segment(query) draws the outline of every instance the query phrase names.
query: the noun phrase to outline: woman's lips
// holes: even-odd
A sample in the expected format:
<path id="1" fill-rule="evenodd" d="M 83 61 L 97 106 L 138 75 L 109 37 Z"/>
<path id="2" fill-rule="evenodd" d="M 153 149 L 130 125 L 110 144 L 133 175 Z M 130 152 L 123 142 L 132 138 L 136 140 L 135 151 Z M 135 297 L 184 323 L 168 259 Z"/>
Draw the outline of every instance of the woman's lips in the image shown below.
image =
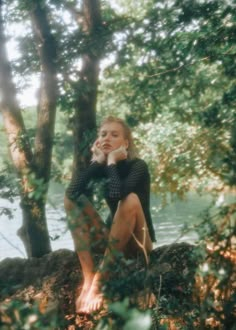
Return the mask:
<path id="1" fill-rule="evenodd" d="M 111 148 L 111 145 L 107 144 L 103 144 L 102 147 L 105 148 Z"/>

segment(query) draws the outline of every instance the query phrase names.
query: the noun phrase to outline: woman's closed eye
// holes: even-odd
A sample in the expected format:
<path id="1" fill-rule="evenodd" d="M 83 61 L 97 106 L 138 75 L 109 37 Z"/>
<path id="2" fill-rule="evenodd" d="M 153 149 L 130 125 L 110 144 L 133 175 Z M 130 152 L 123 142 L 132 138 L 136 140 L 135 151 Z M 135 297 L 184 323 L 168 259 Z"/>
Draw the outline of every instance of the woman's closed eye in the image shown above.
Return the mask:
<path id="1" fill-rule="evenodd" d="M 109 135 L 109 133 L 107 132 L 102 132 L 100 136 L 104 138 L 105 137 Z M 115 132 L 112 132 L 111 135 L 113 137 L 119 137 L 120 136 L 119 133 Z"/>

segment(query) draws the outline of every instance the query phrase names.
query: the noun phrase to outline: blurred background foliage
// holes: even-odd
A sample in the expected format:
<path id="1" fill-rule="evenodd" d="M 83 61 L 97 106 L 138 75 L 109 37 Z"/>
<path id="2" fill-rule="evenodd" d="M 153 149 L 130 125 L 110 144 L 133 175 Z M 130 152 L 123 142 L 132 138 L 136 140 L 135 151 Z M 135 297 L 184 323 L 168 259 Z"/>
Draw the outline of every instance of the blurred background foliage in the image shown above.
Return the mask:
<path id="1" fill-rule="evenodd" d="M 97 98 L 97 124 L 105 116 L 112 114 L 126 119 L 133 131 L 140 155 L 148 162 L 152 178 L 152 190 L 165 199 L 169 193 L 183 197 L 190 191 L 218 193 L 231 192 L 235 197 L 236 168 L 236 0 L 176 0 L 172 1 L 146 0 L 133 0 L 101 1 L 102 17 L 103 24 L 98 33 L 97 43 L 93 44 L 81 26 L 76 23 L 80 20 L 80 9 L 81 1 L 71 0 L 41 0 L 47 8 L 53 33 L 58 43 L 58 53 L 57 74 L 59 86 L 58 109 L 53 157 L 52 180 L 67 185 L 71 174 L 73 139 L 73 113 L 78 95 L 83 93 L 88 86 L 80 83 L 81 60 L 84 53 L 89 49 L 91 54 L 101 53 L 100 76 Z M 205 290 L 202 294 L 201 314 L 202 320 L 215 314 L 219 326 L 226 323 L 224 316 L 228 307 L 233 308 L 236 296 L 232 292 L 235 260 L 230 252 L 235 253 L 235 202 L 225 208 L 221 208 L 217 216 L 207 213 L 199 230 L 200 241 L 204 242 L 206 255 L 210 245 L 211 252 L 206 259 L 208 263 L 201 265 L 199 272 L 202 284 Z M 31 3 L 26 0 L 4 1 L 4 18 L 8 40 L 14 43 L 17 55 L 13 56 L 11 62 L 15 81 L 19 96 L 30 83 L 30 77 L 38 75 L 40 69 L 28 15 Z M 1 174 L 0 178 L 1 198 L 12 198 L 15 192 L 10 187 L 10 173 L 6 139 L 1 128 L 0 135 Z M 28 134 L 33 146 L 37 109 L 23 104 L 22 108 Z M 214 285 L 209 284 L 209 277 L 214 279 Z M 221 291 L 216 298 L 216 289 Z"/>

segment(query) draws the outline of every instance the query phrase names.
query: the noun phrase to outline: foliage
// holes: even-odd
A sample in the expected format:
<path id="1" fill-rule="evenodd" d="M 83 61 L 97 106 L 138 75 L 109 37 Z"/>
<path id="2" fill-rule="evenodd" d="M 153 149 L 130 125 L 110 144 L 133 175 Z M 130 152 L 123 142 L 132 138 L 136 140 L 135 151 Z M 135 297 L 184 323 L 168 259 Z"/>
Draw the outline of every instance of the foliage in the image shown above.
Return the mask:
<path id="1" fill-rule="evenodd" d="M 97 326 L 96 325 L 96 330 L 105 330 L 114 329 L 133 330 L 134 328 L 138 330 L 147 330 L 151 329 L 152 322 L 151 315 L 149 311 L 140 311 L 135 308 L 130 308 L 129 300 L 127 297 L 125 300 L 113 303 L 109 305 L 109 311 L 113 315 L 112 319 L 108 317 L 101 319 Z"/>
<path id="2" fill-rule="evenodd" d="M 21 301 L 14 300 L 7 304 L 5 304 L 0 307 L 0 317 L 1 315 L 0 325 L 2 330 L 29 330 L 27 329 L 33 330 L 39 329 L 50 330 L 58 326 L 57 314 L 51 315 L 50 314 L 50 318 L 46 315 L 40 311 L 38 304 L 30 305 L 32 304 L 22 302 Z"/>
<path id="3" fill-rule="evenodd" d="M 134 135 L 142 157 L 147 160 L 151 171 L 153 191 L 165 197 L 170 192 L 182 197 L 192 188 L 199 191 L 233 189 L 236 182 L 236 147 L 235 76 L 236 33 L 235 22 L 235 1 L 188 1 L 167 1 L 151 0 L 125 1 L 121 0 L 116 2 L 116 6 L 103 1 L 103 22 L 102 31 L 96 31 L 99 43 L 91 44 L 91 40 L 77 22 L 79 11 L 72 11 L 68 1 L 47 1 L 49 17 L 53 32 L 58 42 L 58 55 L 57 72 L 59 84 L 58 107 L 62 111 L 58 117 L 57 130 L 54 141 L 53 165 L 52 178 L 64 183 L 68 181 L 71 170 L 73 140 L 71 134 L 74 122 L 73 113 L 78 95 L 82 95 L 90 87 L 85 84 L 80 84 L 81 60 L 87 48 L 93 54 L 99 53 L 103 59 L 98 99 L 97 120 L 108 114 L 114 114 L 125 118 L 134 129 Z M 201 243 L 203 247 L 200 261 L 204 260 L 199 270 L 198 279 L 202 289 L 197 306 L 188 321 L 194 327 L 194 319 L 198 319 L 200 326 L 205 327 L 204 320 L 213 317 L 219 326 L 231 326 L 234 299 L 232 277 L 234 269 L 232 259 L 235 215 L 235 204 L 222 208 L 215 214 L 206 213 L 204 222 L 198 229 Z M 8 7 L 4 17 L 8 24 L 8 37 L 16 41 L 20 55 L 11 62 L 15 80 L 19 92 L 27 87 L 30 75 L 39 74 L 40 68 L 28 13 L 30 1 L 7 1 Z M 13 175 L 4 176 L 9 172 L 6 166 L 0 177 L 1 197 L 12 200 L 16 195 Z M 125 300 L 110 307 L 125 323 L 133 322 L 135 317 L 144 316 L 135 310 L 129 309 Z M 27 132 L 33 147 L 35 134 L 36 108 L 33 114 L 28 109 L 25 113 Z M 45 193 L 42 180 L 32 176 L 31 181 L 34 188 L 30 196 L 39 200 Z M 30 314 L 27 306 L 18 307 L 20 315 L 25 321 Z M 16 33 L 18 24 L 24 19 L 24 32 Z M 79 146 L 82 153 L 87 144 L 87 140 Z M 17 306 L 12 305 L 10 312 L 13 316 Z M 10 30 L 10 24 L 15 25 L 15 30 Z M 164 296 L 161 303 L 165 303 Z M 5 208 L 2 212 L 8 212 Z"/>
<path id="4" fill-rule="evenodd" d="M 16 177 L 12 167 L 9 163 L 5 162 L 0 169 L 0 198 L 3 199 L 7 200 L 11 203 L 13 203 L 16 196 L 18 196 L 18 191 L 17 186 L 18 186 Z M 8 216 L 8 218 L 12 219 L 12 209 L 8 207 L 0 207 L 0 216 L 3 214 L 7 216 Z"/>
<path id="5" fill-rule="evenodd" d="M 233 4 L 215 2 L 212 6 L 210 0 L 207 4 L 195 1 L 194 5 L 187 2 L 174 2 L 164 5 L 159 1 L 147 1 L 141 12 L 136 5 L 128 14 L 133 15 L 118 51 L 117 60 L 105 69 L 105 88 L 108 87 L 114 99 L 118 100 L 118 104 L 124 103 L 130 107 L 130 114 L 135 113 L 135 117 L 146 119 L 153 118 L 157 112 L 174 111 L 178 117 L 187 119 L 200 112 L 217 99 L 219 100 L 230 87 L 234 80 L 225 73 L 222 61 L 227 58 L 232 58 L 234 51 L 234 42 L 233 38 L 234 26 Z M 199 13 L 191 10 L 185 15 L 188 5 Z M 222 57 L 212 57 L 213 51 Z M 220 53 L 219 45 L 223 48 L 226 53 Z M 217 29 L 221 32 L 216 41 Z M 136 17 L 137 11 L 139 12 L 138 19 Z M 206 43 L 200 43 L 204 39 Z M 213 29 L 212 20 L 215 24 Z"/>
<path id="6" fill-rule="evenodd" d="M 104 70 L 104 77 L 102 81 L 99 108 L 104 113 L 112 112 L 126 117 L 131 126 L 137 127 L 141 126 L 141 136 L 136 135 L 141 141 L 141 146 L 147 149 L 146 156 L 150 150 L 155 153 L 151 160 L 153 170 L 161 167 L 161 171 L 153 171 L 153 177 L 162 182 L 157 186 L 161 192 L 166 191 L 176 192 L 182 194 L 193 185 L 189 184 L 195 177 L 203 179 L 204 174 L 208 184 L 210 177 L 220 179 L 222 184 L 234 185 L 235 179 L 235 146 L 235 79 L 233 75 L 235 63 L 235 14 L 233 1 L 205 1 L 183 2 L 177 1 L 164 4 L 160 1 L 147 1 L 140 12 L 138 5 L 131 1 L 128 6 L 129 20 L 130 24 L 126 25 L 126 33 L 120 37 L 116 56 Z M 160 133 L 160 126 L 162 122 L 162 133 Z M 157 143 L 160 151 L 156 152 Z M 172 147 L 172 153 L 168 152 Z M 148 137 L 146 144 L 146 133 Z"/>
<path id="7" fill-rule="evenodd" d="M 235 203 L 221 205 L 217 208 L 209 209 L 205 214 L 204 220 L 198 229 L 200 236 L 200 243 L 202 247 L 202 261 L 196 274 L 197 289 L 195 293 L 195 297 L 199 310 L 199 323 L 202 327 L 208 325 L 209 327 L 223 329 L 234 329 L 235 325 L 235 304 L 236 300 L 235 291 L 235 264 L 236 257 L 235 250 L 236 207 Z"/>
<path id="8" fill-rule="evenodd" d="M 39 329 L 49 330 L 55 328 L 60 329 L 64 328 L 63 322 L 58 319 L 57 313 L 46 314 L 40 310 L 40 306 L 37 304 L 32 305 L 21 301 L 14 300 L 9 303 L 2 305 L 0 309 L 0 325 L 2 330 L 23 330 L 32 329 L 30 330 Z M 113 322 L 106 323 L 110 319 L 107 317 L 99 321 L 95 329 L 100 330 L 118 329 L 131 330 L 135 329 L 140 330 L 147 330 L 151 329 L 151 317 L 149 312 L 142 312 L 134 308 L 129 308 L 128 298 L 122 302 L 119 302 L 109 305 L 110 313 L 113 313 Z"/>
<path id="9" fill-rule="evenodd" d="M 138 141 L 141 156 L 146 159 L 149 164 L 152 176 L 152 187 L 154 191 L 166 197 L 167 193 L 177 194 L 179 197 L 183 197 L 186 193 L 192 189 L 197 190 L 201 192 L 211 185 L 211 189 L 219 187 L 221 181 L 219 172 L 213 170 L 210 163 L 211 153 L 211 143 L 218 143 L 221 147 L 222 157 L 224 152 L 224 148 L 227 144 L 226 140 L 222 141 L 222 137 L 214 130 L 202 130 L 200 126 L 192 123 L 177 121 L 174 113 L 157 115 L 153 122 L 140 124 L 134 135 Z"/>
<path id="10" fill-rule="evenodd" d="M 152 125 L 153 135 L 155 131 L 154 123 L 162 122 L 167 128 L 166 137 L 162 131 L 158 144 L 159 154 L 152 161 L 153 177 L 161 182 L 156 185 L 155 190 L 176 192 L 182 194 L 192 186 L 191 182 L 197 177 L 218 177 L 231 186 L 235 182 L 233 135 L 235 119 L 235 90 L 234 60 L 235 46 L 235 18 L 233 2 L 221 1 L 194 2 L 184 1 L 169 2 L 165 5 L 160 1 L 155 0 L 143 1 L 125 3 L 119 0 L 116 6 L 106 2 L 102 2 L 103 26 L 102 36 L 105 40 L 103 54 L 104 62 L 102 66 L 100 90 L 98 96 L 98 119 L 110 112 L 126 118 L 131 126 L 137 127 L 140 121 L 144 122 L 136 136 L 143 143 L 145 130 L 143 124 Z M 81 59 L 85 50 L 89 46 L 92 51 L 99 51 L 96 45 L 92 45 L 82 28 L 76 21 L 75 3 L 70 6 L 65 2 L 49 1 L 50 21 L 59 45 L 58 52 L 58 76 L 60 87 L 58 106 L 65 115 L 63 124 L 68 123 L 70 131 L 73 123 L 72 113 L 79 93 L 83 93 L 83 86 L 78 85 L 81 71 Z M 14 75 L 22 77 L 33 72 L 37 72 L 35 47 L 25 9 L 30 5 L 26 2 L 22 3 L 13 2 L 7 13 L 7 20 L 14 22 L 19 18 L 19 12 L 24 13 L 24 18 L 27 22 L 27 29 L 16 38 L 21 56 L 13 61 Z M 68 176 L 63 164 L 68 163 L 71 152 L 68 148 L 72 141 L 63 128 L 55 137 L 54 168 L 56 177 L 60 180 L 60 172 Z M 169 150 L 171 142 L 178 155 L 172 152 L 166 157 L 159 157 L 165 150 Z M 184 148 L 184 155 L 180 155 L 183 141 L 178 134 L 191 140 Z M 156 150 L 157 139 L 149 139 L 149 149 Z M 167 141 L 170 136 L 168 125 L 173 125 L 172 139 L 168 145 Z M 196 155 L 199 150 L 197 146 L 204 140 L 198 160 Z M 162 179 L 156 178 L 161 166 Z M 184 133 L 184 129 L 188 125 L 188 138 Z M 65 143 L 63 149 L 61 141 Z"/>

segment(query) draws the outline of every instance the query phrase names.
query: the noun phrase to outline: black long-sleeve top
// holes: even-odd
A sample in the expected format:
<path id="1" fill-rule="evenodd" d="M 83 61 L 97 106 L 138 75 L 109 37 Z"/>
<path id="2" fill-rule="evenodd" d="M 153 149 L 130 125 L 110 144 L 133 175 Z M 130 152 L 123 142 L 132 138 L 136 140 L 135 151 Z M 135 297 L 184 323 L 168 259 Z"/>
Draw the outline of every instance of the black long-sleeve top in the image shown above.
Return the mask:
<path id="1" fill-rule="evenodd" d="M 137 194 L 141 203 L 147 224 L 150 236 L 153 242 L 156 239 L 150 212 L 150 177 L 147 165 L 142 159 L 136 158 L 137 159 L 119 161 L 117 164 L 107 165 L 95 162 L 91 163 L 89 167 L 80 174 L 75 177 L 67 189 L 66 194 L 68 198 L 76 202 L 81 194 L 87 195 L 89 190 L 94 181 L 99 181 L 104 179 L 105 186 L 104 193 L 104 197 L 110 209 L 113 218 L 116 211 L 119 201 L 125 198 L 128 194 L 133 193 Z"/>

